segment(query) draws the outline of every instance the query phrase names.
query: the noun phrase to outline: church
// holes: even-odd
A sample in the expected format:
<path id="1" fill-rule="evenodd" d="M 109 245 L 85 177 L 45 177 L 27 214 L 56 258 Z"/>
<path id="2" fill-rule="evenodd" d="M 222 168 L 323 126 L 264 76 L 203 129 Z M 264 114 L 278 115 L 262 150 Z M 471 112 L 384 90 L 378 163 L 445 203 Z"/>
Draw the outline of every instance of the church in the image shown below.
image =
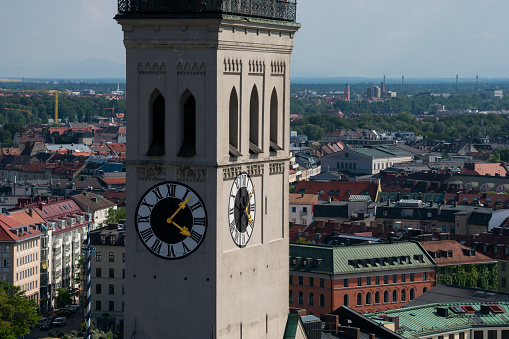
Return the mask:
<path id="1" fill-rule="evenodd" d="M 288 317 L 289 238 L 288 234 L 290 94 L 290 60 L 294 36 L 300 26 L 296 21 L 296 2 L 269 0 L 201 0 L 179 1 L 145 0 L 119 0 L 116 19 L 122 28 L 126 50 L 127 136 L 127 189 L 125 338 L 283 338 Z"/>

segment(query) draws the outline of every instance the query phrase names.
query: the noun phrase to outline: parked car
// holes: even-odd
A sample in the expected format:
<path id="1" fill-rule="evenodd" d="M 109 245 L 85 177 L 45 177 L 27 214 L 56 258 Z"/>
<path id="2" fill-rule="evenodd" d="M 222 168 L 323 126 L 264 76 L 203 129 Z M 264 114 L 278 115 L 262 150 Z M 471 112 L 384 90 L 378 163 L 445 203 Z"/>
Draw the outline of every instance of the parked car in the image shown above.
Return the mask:
<path id="1" fill-rule="evenodd" d="M 49 320 L 41 326 L 39 327 L 41 331 L 45 331 L 49 330 L 53 328 L 53 323 L 51 319 Z"/>
<path id="2" fill-rule="evenodd" d="M 79 306 L 77 305 L 69 305 L 67 306 L 63 309 L 67 311 L 71 314 L 76 314 L 77 311 Z"/>
<path id="3" fill-rule="evenodd" d="M 53 326 L 57 327 L 61 327 L 66 325 L 66 318 L 64 317 L 60 317 L 56 318 L 53 322 Z"/>
<path id="4" fill-rule="evenodd" d="M 35 324 L 35 327 L 39 328 L 45 324 L 47 321 L 48 323 L 48 318 L 44 317 L 40 317 L 39 321 Z"/>

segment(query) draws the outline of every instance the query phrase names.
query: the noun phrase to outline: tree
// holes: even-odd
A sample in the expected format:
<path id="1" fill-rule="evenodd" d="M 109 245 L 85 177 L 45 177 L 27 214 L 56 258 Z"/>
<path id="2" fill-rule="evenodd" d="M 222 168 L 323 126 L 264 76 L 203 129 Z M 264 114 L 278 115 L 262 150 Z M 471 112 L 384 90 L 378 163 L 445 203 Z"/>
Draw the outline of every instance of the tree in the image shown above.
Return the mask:
<path id="1" fill-rule="evenodd" d="M 29 300 L 25 298 L 25 293 L 17 286 L 11 285 L 6 282 L 0 281 L 0 338 L 9 339 L 15 339 L 30 333 L 30 329 L 37 323 L 39 317 L 37 313 L 38 304 L 33 300 Z"/>
<path id="2" fill-rule="evenodd" d="M 111 208 L 108 209 L 108 215 L 105 221 L 105 224 L 118 222 L 121 219 L 125 219 L 126 217 L 126 212 L 125 207 L 118 207 L 117 209 Z"/>
<path id="3" fill-rule="evenodd" d="M 72 299 L 70 294 L 68 290 L 63 288 L 58 288 L 56 289 L 57 295 L 55 299 L 57 308 L 62 308 L 72 303 Z"/>

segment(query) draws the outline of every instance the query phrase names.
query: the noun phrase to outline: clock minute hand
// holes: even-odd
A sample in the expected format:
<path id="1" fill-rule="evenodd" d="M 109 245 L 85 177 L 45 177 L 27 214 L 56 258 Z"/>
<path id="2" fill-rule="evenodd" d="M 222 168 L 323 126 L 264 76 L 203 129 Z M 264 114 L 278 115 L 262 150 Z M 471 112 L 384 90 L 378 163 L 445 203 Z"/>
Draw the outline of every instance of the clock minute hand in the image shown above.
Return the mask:
<path id="1" fill-rule="evenodd" d="M 252 219 L 250 215 L 250 213 L 248 213 L 249 203 L 248 206 L 246 206 L 245 211 L 246 214 L 248 218 L 249 223 L 252 223 Z M 250 201 L 252 198 L 254 190 L 254 185 L 253 183 L 253 187 L 250 193 L 249 201 L 247 202 L 251 202 Z"/>
<path id="2" fill-rule="evenodd" d="M 178 208 L 173 214 L 171 217 L 167 219 L 167 223 L 172 223 L 173 218 L 176 216 L 179 211 L 185 208 L 188 202 L 191 198 L 191 196 L 188 196 L 186 200 L 179 203 L 179 207 Z"/>

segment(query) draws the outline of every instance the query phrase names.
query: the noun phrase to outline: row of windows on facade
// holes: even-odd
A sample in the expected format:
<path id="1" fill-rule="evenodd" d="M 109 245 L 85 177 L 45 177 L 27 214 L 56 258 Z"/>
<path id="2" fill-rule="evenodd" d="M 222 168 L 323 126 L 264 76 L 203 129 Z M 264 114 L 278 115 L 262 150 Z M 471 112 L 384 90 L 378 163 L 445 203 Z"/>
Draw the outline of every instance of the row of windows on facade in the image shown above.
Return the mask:
<path id="1" fill-rule="evenodd" d="M 22 291 L 26 291 L 31 290 L 38 287 L 37 280 L 35 281 L 25 284 L 20 285 L 21 292 Z"/>
<path id="2" fill-rule="evenodd" d="M 109 268 L 108 271 L 108 278 L 115 278 L 115 269 L 113 268 Z M 102 268 L 96 268 L 96 277 L 102 277 Z M 122 269 L 122 278 L 125 278 L 125 269 Z"/>
<path id="3" fill-rule="evenodd" d="M 19 251 L 29 249 L 37 246 L 37 240 L 31 240 L 17 245 L 17 251 Z M 8 249 L 5 251 L 5 247 L 7 246 L 4 246 L 4 252 L 7 252 L 8 252 Z"/>
<path id="4" fill-rule="evenodd" d="M 376 285 L 380 285 L 381 280 L 381 276 L 377 276 L 371 277 L 367 276 L 369 277 L 365 277 L 366 285 L 369 286 L 373 284 Z M 383 284 L 389 284 L 390 276 L 385 274 L 383 277 Z M 405 283 L 407 280 L 407 274 L 400 274 L 400 282 Z M 309 286 L 314 287 L 315 281 L 314 277 L 309 277 L 308 280 Z M 398 283 L 398 274 L 392 274 L 392 283 Z M 304 276 L 298 276 L 298 285 L 304 285 Z M 343 287 L 349 287 L 350 281 L 347 277 L 346 279 L 343 279 Z M 409 281 L 414 283 L 415 279 L 415 273 L 409 273 Z M 319 287 L 323 288 L 325 283 L 325 279 L 321 278 L 319 280 Z M 358 276 L 357 281 L 357 286 L 362 286 L 363 278 Z M 422 281 L 427 281 L 427 272 L 422 272 Z M 289 282 L 291 284 L 293 284 L 293 275 L 290 275 Z"/>
<path id="5" fill-rule="evenodd" d="M 108 261 L 111 262 L 115 262 L 115 253 L 113 252 L 109 252 L 108 257 Z M 101 262 L 102 260 L 102 252 L 96 252 L 96 254 L 95 258 L 97 262 Z M 125 262 L 125 253 L 122 253 L 122 262 Z"/>
<path id="6" fill-rule="evenodd" d="M 17 265 L 17 266 L 32 262 L 38 260 L 38 252 L 31 254 L 23 256 L 24 257 L 18 258 L 16 259 Z"/>
<path id="7" fill-rule="evenodd" d="M 108 287 L 108 294 L 110 295 L 114 295 L 115 293 L 115 285 L 113 284 L 109 284 Z M 95 294 L 102 294 L 102 284 L 96 284 Z M 122 285 L 122 295 L 125 295 L 125 285 Z"/>
<path id="8" fill-rule="evenodd" d="M 194 97 L 191 92 L 187 90 L 181 97 L 180 117 L 179 121 L 181 121 L 180 132 L 182 136 L 180 142 L 179 157 L 192 157 L 196 155 L 196 102 Z M 147 155 L 152 156 L 161 156 L 165 154 L 165 100 L 162 94 L 157 90 L 152 94 L 151 115 L 151 140 Z M 260 138 L 261 124 L 264 120 L 260 113 L 260 106 L 258 90 L 255 84 L 250 95 L 249 118 L 249 153 L 262 153 Z M 239 147 L 240 143 L 239 122 L 239 100 L 235 86 L 231 91 L 229 103 L 229 151 L 230 155 L 237 157 L 242 155 Z M 281 126 L 278 125 L 278 97 L 275 87 L 271 93 L 270 106 L 270 150 L 275 151 L 283 149 L 278 144 L 278 136 Z"/>
<path id="9" fill-rule="evenodd" d="M 16 273 L 16 280 L 23 279 L 37 274 L 38 272 L 38 267 L 34 267 L 32 268 L 26 269 L 18 273 Z"/>
<path id="10" fill-rule="evenodd" d="M 115 302 L 113 301 L 109 301 L 108 303 L 108 307 L 107 311 L 108 311 L 113 312 L 115 311 Z M 103 310 L 102 309 L 102 302 L 99 300 L 97 300 L 96 303 L 95 311 L 101 311 L 106 311 L 105 309 Z M 122 304 L 121 312 L 124 312 L 124 302 L 123 300 L 121 306 Z"/>
<path id="11" fill-rule="evenodd" d="M 372 305 L 372 292 L 367 292 L 365 296 L 365 304 L 363 304 L 364 299 L 363 297 L 363 293 L 359 292 L 356 297 L 357 298 L 357 302 L 356 306 L 363 306 Z M 392 303 L 405 302 L 407 298 L 407 289 L 402 289 L 400 293 L 401 298 L 398 301 L 398 291 L 393 289 L 392 293 Z M 315 306 L 314 293 L 308 293 L 308 306 Z M 303 306 L 304 302 L 304 294 L 301 290 L 298 293 L 298 299 L 297 303 Z M 381 293 L 378 290 L 374 295 L 374 304 L 380 304 Z M 383 303 L 389 303 L 390 291 L 384 291 L 383 296 Z M 324 308 L 325 304 L 325 298 L 324 294 L 320 294 L 319 299 L 319 306 Z M 343 300 L 343 305 L 349 307 L 349 295 L 344 293 Z M 415 289 L 411 288 L 409 292 L 409 300 L 413 300 L 415 297 Z M 289 302 L 293 304 L 294 300 L 293 292 L 291 289 L 289 292 Z M 427 291 L 426 287 L 423 288 L 423 294 Z"/>
<path id="12" fill-rule="evenodd" d="M 310 306 L 314 306 L 315 304 L 314 297 L 314 293 L 309 293 L 308 298 L 308 305 Z M 304 295 L 302 291 L 298 291 L 298 304 L 303 305 L 304 303 Z M 319 307 L 324 307 L 325 305 L 325 295 L 320 293 L 319 298 Z M 289 302 L 292 303 L 294 302 L 293 292 L 291 289 L 289 292 Z"/>

